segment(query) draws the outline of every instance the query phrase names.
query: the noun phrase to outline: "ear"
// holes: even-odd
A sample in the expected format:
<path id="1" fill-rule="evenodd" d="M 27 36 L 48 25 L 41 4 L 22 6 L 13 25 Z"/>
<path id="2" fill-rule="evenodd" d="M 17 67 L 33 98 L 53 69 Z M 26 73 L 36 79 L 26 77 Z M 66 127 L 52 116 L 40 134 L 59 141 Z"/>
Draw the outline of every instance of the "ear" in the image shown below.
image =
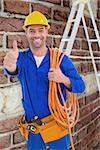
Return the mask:
<path id="1" fill-rule="evenodd" d="M 28 36 L 28 32 L 27 29 L 25 30 L 26 38 Z"/>
<path id="2" fill-rule="evenodd" d="M 46 26 L 46 32 L 48 36 L 48 28 Z"/>

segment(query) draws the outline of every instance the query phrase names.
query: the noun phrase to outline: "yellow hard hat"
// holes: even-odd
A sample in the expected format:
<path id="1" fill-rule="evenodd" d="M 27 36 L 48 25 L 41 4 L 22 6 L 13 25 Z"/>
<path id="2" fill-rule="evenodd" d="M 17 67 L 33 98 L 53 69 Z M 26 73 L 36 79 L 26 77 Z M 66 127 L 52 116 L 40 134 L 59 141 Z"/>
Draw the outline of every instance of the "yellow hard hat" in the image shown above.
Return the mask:
<path id="1" fill-rule="evenodd" d="M 26 17 L 23 27 L 23 29 L 26 30 L 26 27 L 30 25 L 34 25 L 38 24 L 39 25 L 43 25 L 47 26 L 48 29 L 50 29 L 50 25 L 49 25 L 47 20 L 45 16 L 41 13 L 39 11 L 35 11 L 31 13 Z"/>

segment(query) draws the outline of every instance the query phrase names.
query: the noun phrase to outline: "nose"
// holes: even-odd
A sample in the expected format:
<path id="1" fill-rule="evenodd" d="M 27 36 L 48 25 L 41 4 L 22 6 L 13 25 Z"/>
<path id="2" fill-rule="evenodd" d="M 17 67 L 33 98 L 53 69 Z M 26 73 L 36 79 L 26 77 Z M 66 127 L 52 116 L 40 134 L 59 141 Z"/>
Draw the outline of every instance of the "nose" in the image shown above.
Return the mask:
<path id="1" fill-rule="evenodd" d="M 36 32 L 32 34 L 35 38 L 39 38 L 40 36 L 40 34 L 37 30 Z"/>

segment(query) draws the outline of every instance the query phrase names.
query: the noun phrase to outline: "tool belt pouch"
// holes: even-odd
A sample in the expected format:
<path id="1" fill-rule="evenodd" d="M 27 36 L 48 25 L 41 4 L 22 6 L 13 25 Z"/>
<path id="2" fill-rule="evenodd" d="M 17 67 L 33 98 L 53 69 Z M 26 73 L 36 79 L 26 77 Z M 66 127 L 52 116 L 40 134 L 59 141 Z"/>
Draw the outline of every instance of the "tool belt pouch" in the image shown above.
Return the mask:
<path id="1" fill-rule="evenodd" d="M 28 136 L 29 132 L 27 129 L 27 125 L 28 125 L 29 127 L 30 125 L 35 127 L 36 129 L 35 133 L 34 131 L 33 133 L 31 129 L 31 131 L 33 134 L 37 134 L 40 133 L 44 142 L 47 143 L 52 141 L 57 140 L 63 137 L 68 134 L 68 130 L 60 126 L 54 119 L 51 115 L 49 116 L 48 116 L 44 118 L 41 120 L 43 124 L 43 125 L 40 126 L 35 123 L 29 123 L 26 125 L 27 124 L 23 124 L 22 121 L 22 117 L 19 118 L 19 129 L 22 135 L 23 136 L 27 139 L 25 140 L 28 140 Z"/>
<path id="2" fill-rule="evenodd" d="M 60 139 L 61 138 L 65 136 L 67 133 L 68 135 L 68 130 L 64 128 L 63 128 L 59 125 L 58 124 L 51 115 L 49 116 L 48 116 L 42 119 L 42 122 L 46 123 L 45 124 L 41 126 L 39 126 L 39 131 L 45 143 Z"/>

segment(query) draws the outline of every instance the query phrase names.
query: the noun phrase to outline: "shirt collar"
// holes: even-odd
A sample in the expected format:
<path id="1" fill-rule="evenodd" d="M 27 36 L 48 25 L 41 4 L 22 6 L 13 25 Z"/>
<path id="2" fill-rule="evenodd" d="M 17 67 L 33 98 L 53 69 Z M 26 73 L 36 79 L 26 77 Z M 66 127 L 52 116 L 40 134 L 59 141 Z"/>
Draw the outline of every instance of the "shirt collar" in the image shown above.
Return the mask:
<path id="1" fill-rule="evenodd" d="M 41 64 L 41 65 L 48 61 L 50 61 L 50 49 L 46 44 L 46 46 L 48 50 Z M 34 57 L 34 56 L 30 48 L 26 51 L 28 52 L 28 57 L 29 57 L 34 61 L 32 62 L 36 63 Z"/>

